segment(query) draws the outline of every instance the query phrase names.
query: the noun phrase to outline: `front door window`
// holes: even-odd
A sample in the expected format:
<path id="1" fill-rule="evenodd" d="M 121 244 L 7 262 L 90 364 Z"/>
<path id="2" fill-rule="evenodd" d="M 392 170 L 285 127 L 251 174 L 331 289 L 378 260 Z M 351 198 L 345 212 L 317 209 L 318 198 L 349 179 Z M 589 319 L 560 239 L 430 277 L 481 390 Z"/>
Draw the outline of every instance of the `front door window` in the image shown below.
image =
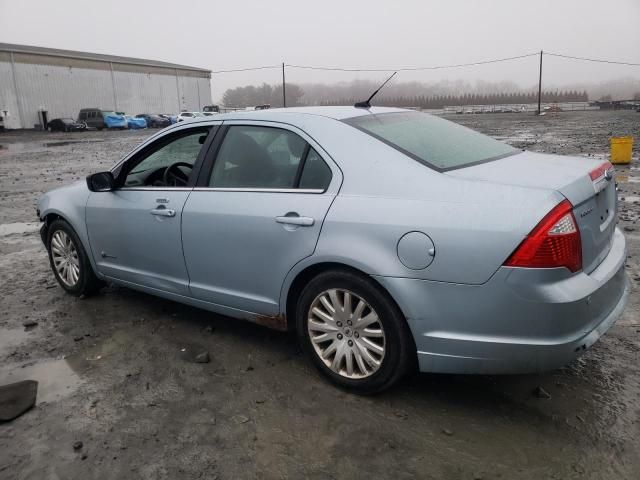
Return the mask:
<path id="1" fill-rule="evenodd" d="M 123 187 L 127 188 L 144 186 L 161 188 L 174 187 L 183 187 L 188 184 L 193 168 L 208 134 L 208 129 L 199 128 L 194 130 L 183 131 L 159 140 L 132 159 L 125 167 L 119 178 L 124 177 Z"/>

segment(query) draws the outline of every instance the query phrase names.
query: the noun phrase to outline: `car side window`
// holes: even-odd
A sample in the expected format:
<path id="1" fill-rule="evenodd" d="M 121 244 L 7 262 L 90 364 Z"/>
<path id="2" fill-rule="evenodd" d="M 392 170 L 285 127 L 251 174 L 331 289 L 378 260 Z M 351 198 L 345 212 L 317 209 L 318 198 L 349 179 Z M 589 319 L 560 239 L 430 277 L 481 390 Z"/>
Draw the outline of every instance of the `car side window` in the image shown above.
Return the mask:
<path id="1" fill-rule="evenodd" d="M 313 148 L 310 148 L 306 158 L 300 179 L 299 188 L 304 189 L 315 189 L 326 190 L 331 182 L 332 173 L 330 168 Z"/>
<path id="2" fill-rule="evenodd" d="M 174 184 L 165 184 L 166 177 L 164 172 L 173 165 L 170 172 L 182 178 L 183 184 L 187 183 L 194 165 L 208 134 L 208 128 L 198 128 L 180 132 L 175 135 L 166 136 L 158 140 L 133 160 L 131 164 L 126 167 L 127 171 L 123 187 L 149 186 L 154 187 L 181 186 Z"/>
<path id="3" fill-rule="evenodd" d="M 295 133 L 284 129 L 272 127 L 235 125 L 229 127 L 217 156 L 209 183 L 209 187 L 224 188 L 257 188 L 288 189 L 295 188 L 295 184 L 299 165 L 307 150 L 308 143 Z"/>

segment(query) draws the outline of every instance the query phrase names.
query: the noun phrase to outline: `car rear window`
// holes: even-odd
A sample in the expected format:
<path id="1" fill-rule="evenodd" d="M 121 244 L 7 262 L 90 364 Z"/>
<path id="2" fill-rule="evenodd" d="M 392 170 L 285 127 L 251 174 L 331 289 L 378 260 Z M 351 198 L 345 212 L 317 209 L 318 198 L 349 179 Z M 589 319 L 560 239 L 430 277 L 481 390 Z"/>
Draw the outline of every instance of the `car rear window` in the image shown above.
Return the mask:
<path id="1" fill-rule="evenodd" d="M 518 150 L 506 144 L 450 121 L 434 116 L 418 112 L 394 112 L 390 113 L 365 115 L 344 120 L 348 124 L 376 138 L 424 164 L 438 170 L 446 170 L 459 168 L 515 154 Z"/>

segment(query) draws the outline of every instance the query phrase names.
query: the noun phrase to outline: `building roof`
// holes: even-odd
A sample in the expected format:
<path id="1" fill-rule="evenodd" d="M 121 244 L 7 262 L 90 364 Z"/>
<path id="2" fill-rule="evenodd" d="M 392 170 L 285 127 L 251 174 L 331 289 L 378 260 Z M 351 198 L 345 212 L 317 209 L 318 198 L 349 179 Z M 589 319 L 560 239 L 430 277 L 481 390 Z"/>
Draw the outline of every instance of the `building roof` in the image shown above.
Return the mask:
<path id="1" fill-rule="evenodd" d="M 154 60 L 118 56 L 67 50 L 49 48 L 43 47 L 0 43 L 0 51 L 9 52 L 58 57 L 65 58 L 69 58 L 126 64 L 169 68 L 210 73 L 212 72 L 207 69 L 200 68 Z"/>

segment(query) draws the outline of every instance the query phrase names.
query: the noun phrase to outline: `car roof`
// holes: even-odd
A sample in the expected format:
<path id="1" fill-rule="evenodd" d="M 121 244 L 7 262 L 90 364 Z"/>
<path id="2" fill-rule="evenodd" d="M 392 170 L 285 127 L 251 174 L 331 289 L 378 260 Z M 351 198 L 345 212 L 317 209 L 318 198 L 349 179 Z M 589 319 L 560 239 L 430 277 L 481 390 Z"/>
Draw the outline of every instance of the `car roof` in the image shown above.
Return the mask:
<path id="1" fill-rule="evenodd" d="M 321 116 L 338 120 L 361 116 L 406 111 L 406 109 L 384 107 L 358 108 L 351 106 L 322 106 L 320 107 L 297 107 L 256 110 L 232 112 L 220 114 L 216 114 L 213 118 L 222 120 L 241 119 L 269 120 L 274 121 L 283 120 L 293 114 L 302 115 L 312 115 Z"/>
<path id="2" fill-rule="evenodd" d="M 313 119 L 320 120 L 338 121 L 361 116 L 414 111 L 407 109 L 384 107 L 358 108 L 351 106 L 333 106 L 331 107 L 302 107 L 282 108 L 262 110 L 240 111 L 217 114 L 208 116 L 204 115 L 184 118 L 186 119 L 173 126 L 175 127 L 186 124 L 195 125 L 207 125 L 222 121 L 263 121 L 289 124 L 299 126 L 309 120 Z"/>

